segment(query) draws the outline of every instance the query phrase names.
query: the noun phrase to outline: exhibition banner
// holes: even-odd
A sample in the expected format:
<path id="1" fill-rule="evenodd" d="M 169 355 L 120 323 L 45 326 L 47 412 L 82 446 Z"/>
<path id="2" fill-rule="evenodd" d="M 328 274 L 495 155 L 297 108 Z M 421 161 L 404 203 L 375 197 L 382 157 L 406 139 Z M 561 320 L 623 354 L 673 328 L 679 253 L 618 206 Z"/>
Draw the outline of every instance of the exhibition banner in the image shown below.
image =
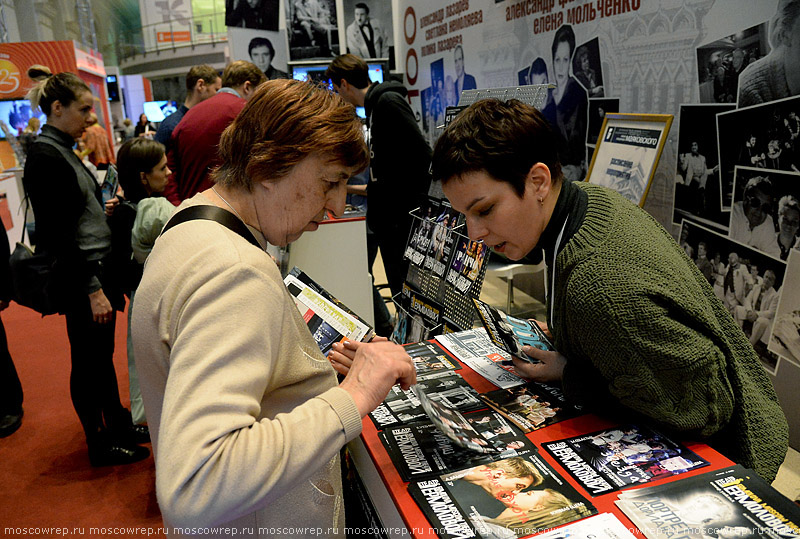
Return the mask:
<path id="1" fill-rule="evenodd" d="M 192 40 L 191 29 L 192 11 L 192 0 L 139 0 L 140 13 L 145 50 L 154 50 L 162 48 L 170 48 L 175 44 L 190 43 Z"/>

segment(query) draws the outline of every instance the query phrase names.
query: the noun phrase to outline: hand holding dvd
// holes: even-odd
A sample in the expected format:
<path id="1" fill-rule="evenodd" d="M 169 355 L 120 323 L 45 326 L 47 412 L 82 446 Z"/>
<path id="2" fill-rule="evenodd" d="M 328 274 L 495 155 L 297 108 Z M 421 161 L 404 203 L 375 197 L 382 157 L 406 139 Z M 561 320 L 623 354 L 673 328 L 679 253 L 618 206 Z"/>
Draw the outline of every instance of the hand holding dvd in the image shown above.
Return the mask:
<path id="1" fill-rule="evenodd" d="M 365 343 L 350 341 L 349 345 L 355 350 L 345 378 L 339 386 L 350 394 L 355 402 L 361 416 L 365 416 L 376 408 L 387 396 L 392 386 L 399 383 L 402 388 L 407 389 L 416 383 L 416 375 L 413 363 L 410 357 L 401 346 L 389 342 Z"/>
<path id="2" fill-rule="evenodd" d="M 515 356 L 513 360 L 515 371 L 520 377 L 539 382 L 547 383 L 561 380 L 563 377 L 563 372 L 567 361 L 566 357 L 556 351 L 549 351 L 541 350 L 532 346 L 524 346 L 523 350 L 527 356 L 535 361 L 521 359 Z"/>
<path id="3" fill-rule="evenodd" d="M 534 364 L 539 362 L 535 356 L 527 353 L 525 349 L 553 350 L 552 344 L 547 336 L 535 320 L 526 320 L 513 317 L 494 307 L 473 297 L 473 304 L 489 337 L 495 345 L 517 358 Z"/>

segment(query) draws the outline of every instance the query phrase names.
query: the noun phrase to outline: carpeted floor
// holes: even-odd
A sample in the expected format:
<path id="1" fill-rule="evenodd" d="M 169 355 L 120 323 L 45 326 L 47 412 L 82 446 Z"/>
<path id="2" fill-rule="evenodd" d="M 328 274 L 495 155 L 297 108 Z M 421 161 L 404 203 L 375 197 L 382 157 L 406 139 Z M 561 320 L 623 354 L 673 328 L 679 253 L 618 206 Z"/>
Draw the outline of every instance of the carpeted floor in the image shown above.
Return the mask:
<path id="1" fill-rule="evenodd" d="M 8 337 L 9 347 L 23 386 L 25 414 L 21 428 L 11 436 L 0 440 L 0 537 L 12 537 L 26 531 L 28 535 L 43 537 L 165 537 L 159 530 L 162 522 L 154 494 L 154 463 L 152 457 L 133 465 L 101 468 L 92 468 L 89 464 L 84 435 L 69 396 L 69 349 L 64 318 L 60 316 L 41 317 L 31 310 L 13 304 L 1 315 Z M 115 364 L 123 403 L 128 404 L 125 313 L 120 313 L 117 320 Z M 68 533 L 54 531 L 47 528 L 66 528 Z M 7 528 L 29 528 L 8 532 Z"/>

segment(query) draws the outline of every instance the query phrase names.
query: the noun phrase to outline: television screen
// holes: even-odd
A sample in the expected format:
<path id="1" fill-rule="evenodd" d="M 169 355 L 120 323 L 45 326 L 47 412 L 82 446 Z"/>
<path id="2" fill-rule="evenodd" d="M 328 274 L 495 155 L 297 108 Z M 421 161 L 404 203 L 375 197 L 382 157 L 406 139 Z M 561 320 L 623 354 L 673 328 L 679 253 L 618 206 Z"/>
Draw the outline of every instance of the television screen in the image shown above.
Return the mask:
<path id="1" fill-rule="evenodd" d="M 10 130 L 14 135 L 19 136 L 27 125 L 30 118 L 36 116 L 40 121 L 41 125 L 44 125 L 46 121 L 45 115 L 39 110 L 33 111 L 28 100 L 23 99 L 13 100 L 0 101 L 0 119 L 7 124 Z M 5 133 L 0 129 L 0 139 L 5 139 Z"/>
<path id="2" fill-rule="evenodd" d="M 116 75 L 108 75 L 106 78 L 107 89 L 108 101 L 119 101 L 119 87 Z"/>
<path id="3" fill-rule="evenodd" d="M 292 76 L 295 80 L 306 81 L 313 81 L 322 83 L 327 85 L 330 90 L 333 91 L 333 87 L 330 79 L 325 79 L 325 73 L 329 64 L 324 64 L 292 65 Z"/>
<path id="4" fill-rule="evenodd" d="M 166 117 L 177 111 L 177 105 L 175 101 L 152 101 L 143 103 L 143 112 L 147 117 L 148 121 L 158 123 L 162 122 Z"/>
<path id="5" fill-rule="evenodd" d="M 327 62 L 323 64 L 315 63 L 313 64 L 292 64 L 292 75 L 295 80 L 308 81 L 316 81 L 328 85 L 329 90 L 334 91 L 331 79 L 325 79 L 325 73 L 328 66 Z M 384 82 L 384 78 L 385 64 L 381 62 L 372 62 L 368 64 L 368 75 L 371 82 L 376 82 L 380 83 Z M 356 111 L 359 117 L 365 118 L 365 111 L 363 107 L 357 107 Z"/>
<path id="6" fill-rule="evenodd" d="M 381 63 L 368 63 L 368 75 L 371 81 L 380 83 L 384 82 L 384 65 Z"/>

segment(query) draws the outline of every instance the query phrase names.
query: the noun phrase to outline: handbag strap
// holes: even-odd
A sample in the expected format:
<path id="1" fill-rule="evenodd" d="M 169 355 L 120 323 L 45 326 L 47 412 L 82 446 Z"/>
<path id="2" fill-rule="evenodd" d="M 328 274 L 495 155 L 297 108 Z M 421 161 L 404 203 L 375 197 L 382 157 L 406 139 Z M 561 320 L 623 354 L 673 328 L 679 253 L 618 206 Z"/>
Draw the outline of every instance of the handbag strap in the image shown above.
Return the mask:
<path id="1" fill-rule="evenodd" d="M 249 242 L 260 249 L 263 249 L 252 233 L 242 221 L 230 212 L 216 206 L 206 205 L 198 205 L 183 209 L 172 216 L 162 230 L 160 235 L 164 234 L 173 227 L 185 222 L 195 220 L 207 220 L 214 221 L 222 225 L 241 236 Z"/>

